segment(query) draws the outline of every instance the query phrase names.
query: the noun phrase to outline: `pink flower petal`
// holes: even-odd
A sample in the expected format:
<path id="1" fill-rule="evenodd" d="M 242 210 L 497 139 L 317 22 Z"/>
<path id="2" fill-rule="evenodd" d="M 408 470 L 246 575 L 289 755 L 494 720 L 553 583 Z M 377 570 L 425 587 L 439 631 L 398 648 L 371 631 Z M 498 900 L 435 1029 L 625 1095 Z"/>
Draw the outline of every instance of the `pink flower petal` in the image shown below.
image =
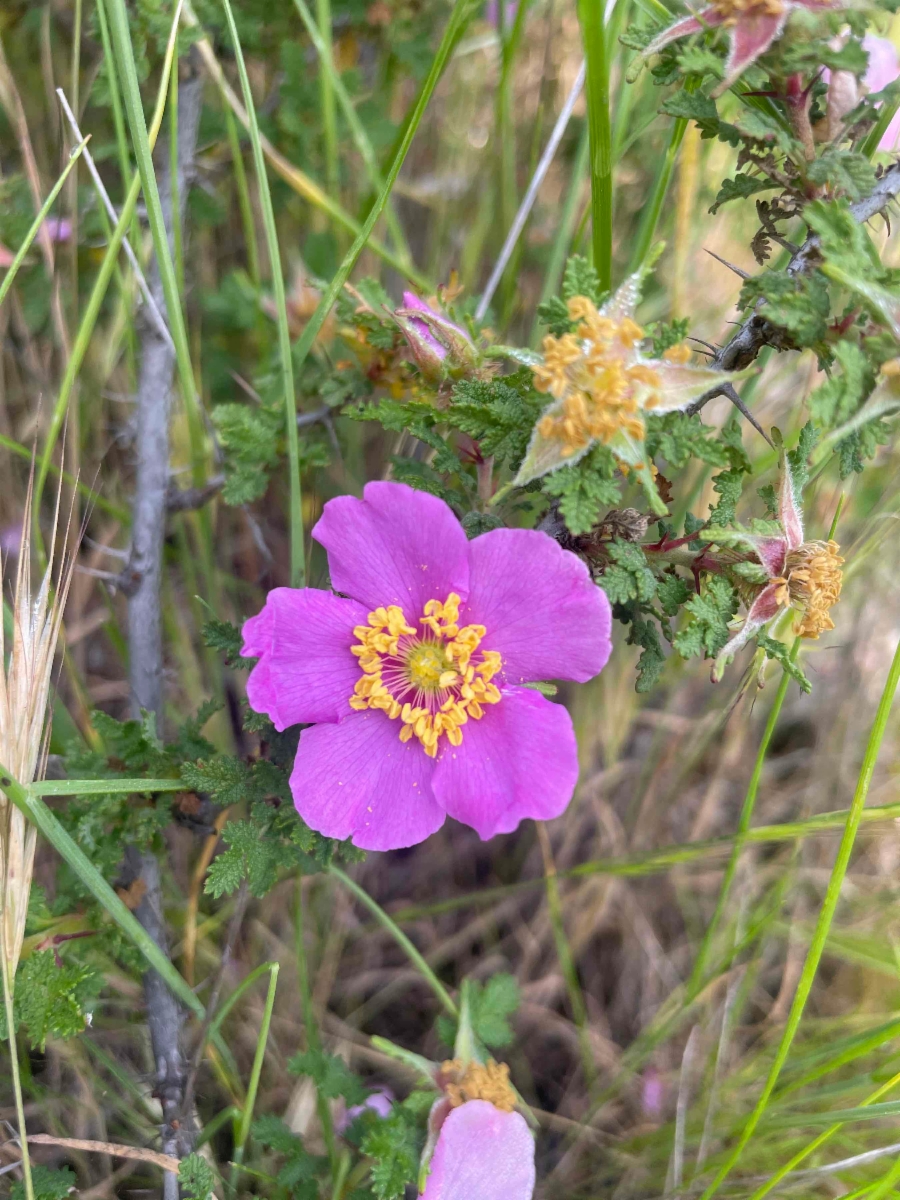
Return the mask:
<path id="1" fill-rule="evenodd" d="M 535 1182 L 534 1142 L 524 1118 L 518 1112 L 506 1113 L 484 1100 L 472 1100 L 451 1111 L 443 1124 L 431 1163 L 423 1200 L 532 1200 Z"/>
<path id="2" fill-rule="evenodd" d="M 900 73 L 897 50 L 891 41 L 868 33 L 862 43 L 864 49 L 868 54 L 868 63 L 863 82 L 870 93 L 880 92 L 891 83 L 895 81 Z"/>
<path id="3" fill-rule="evenodd" d="M 508 683 L 566 679 L 584 682 L 600 672 L 610 656 L 611 607 L 603 590 L 594 584 L 583 561 L 543 533 L 532 530 L 498 529 L 477 537 L 469 543 L 470 589 L 462 620 L 486 626 L 483 648 L 500 652 L 503 660 L 503 676 Z"/>
<path id="4" fill-rule="evenodd" d="M 784 538 L 773 537 L 751 536 L 746 540 L 752 543 L 753 547 L 768 575 L 772 578 L 781 576 L 784 569 L 787 550 L 787 544 Z"/>
<path id="5" fill-rule="evenodd" d="M 404 744 L 399 740 L 400 724 L 376 709 L 353 713 L 337 724 L 317 724 L 302 732 L 290 782 L 296 808 L 308 825 L 323 835 L 343 840 L 351 836 L 355 845 L 366 850 L 389 850 L 411 846 L 424 840 L 444 823 L 445 813 L 435 800 L 431 786 L 434 764 L 416 739 Z"/>
<path id="6" fill-rule="evenodd" d="M 646 57 L 656 53 L 671 43 L 679 39 L 722 24 L 725 19 L 725 15 L 710 7 L 697 14 L 682 18 L 656 36 L 648 45 L 641 56 Z"/>
<path id="7" fill-rule="evenodd" d="M 896 48 L 890 40 L 867 33 L 862 43 L 869 56 L 868 66 L 863 81 L 869 93 L 880 92 L 900 76 L 900 62 Z M 892 120 L 879 144 L 879 150 L 890 152 L 896 150 L 900 136 L 900 111 Z"/>
<path id="8" fill-rule="evenodd" d="M 523 818 L 550 819 L 559 816 L 570 802 L 578 777 L 577 745 L 571 719 L 566 709 L 530 689 L 504 689 L 499 704 L 486 706 L 481 720 L 469 720 L 463 727 L 463 742 L 457 749 L 443 742 L 432 784 L 437 802 L 454 818 L 474 828 L 483 840 L 515 829 Z"/>
<path id="9" fill-rule="evenodd" d="M 741 628 L 720 651 L 716 658 L 712 673 L 713 682 L 719 681 L 726 666 L 755 633 L 774 619 L 781 607 L 776 598 L 780 585 L 769 584 L 756 597 Z"/>
<path id="10" fill-rule="evenodd" d="M 413 350 L 420 350 L 423 357 L 429 356 L 439 364 L 447 357 L 448 350 L 433 334 L 425 321 L 410 315 L 410 311 L 425 313 L 432 317 L 439 316 L 428 305 L 412 292 L 406 291 L 403 295 L 403 308 L 397 311 L 403 327 L 409 326 L 409 330 L 422 345 L 413 344 Z"/>
<path id="11" fill-rule="evenodd" d="M 428 599 L 444 600 L 454 591 L 464 600 L 468 593 L 468 544 L 464 530 L 448 505 L 436 497 L 395 482 L 373 482 L 365 486 L 363 500 L 346 495 L 328 501 L 312 535 L 327 549 L 332 586 L 339 592 L 347 594 L 370 609 L 397 603 L 411 622 L 417 622 Z"/>
<path id="12" fill-rule="evenodd" d="M 279 731 L 295 724 L 320 721 L 333 722 L 352 711 L 347 703 L 360 674 L 358 662 L 349 649 L 354 643 L 353 627 L 366 621 L 366 609 L 354 602 L 317 589 L 276 588 L 268 594 L 263 610 L 243 624 L 243 654 L 260 659 L 247 680 L 247 697 L 254 711 L 268 714 Z"/>
<path id="13" fill-rule="evenodd" d="M 712 93 L 713 98 L 720 95 L 730 87 L 746 68 L 768 49 L 780 34 L 785 24 L 788 13 L 786 9 L 777 15 L 750 12 L 740 15 L 731 30 L 731 47 L 725 66 L 725 77 Z"/>

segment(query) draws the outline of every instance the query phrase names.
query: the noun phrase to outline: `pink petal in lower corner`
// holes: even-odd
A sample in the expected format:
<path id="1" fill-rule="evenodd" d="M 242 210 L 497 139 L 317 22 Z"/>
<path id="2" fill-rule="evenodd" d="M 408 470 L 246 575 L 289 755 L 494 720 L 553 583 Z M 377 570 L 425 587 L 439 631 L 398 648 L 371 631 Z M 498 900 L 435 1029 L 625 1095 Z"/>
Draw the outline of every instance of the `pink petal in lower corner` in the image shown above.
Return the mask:
<path id="1" fill-rule="evenodd" d="M 524 1118 L 517 1112 L 503 1112 L 487 1101 L 472 1100 L 451 1111 L 443 1123 L 428 1174 L 423 1200 L 532 1200 L 535 1182 L 534 1142 Z"/>

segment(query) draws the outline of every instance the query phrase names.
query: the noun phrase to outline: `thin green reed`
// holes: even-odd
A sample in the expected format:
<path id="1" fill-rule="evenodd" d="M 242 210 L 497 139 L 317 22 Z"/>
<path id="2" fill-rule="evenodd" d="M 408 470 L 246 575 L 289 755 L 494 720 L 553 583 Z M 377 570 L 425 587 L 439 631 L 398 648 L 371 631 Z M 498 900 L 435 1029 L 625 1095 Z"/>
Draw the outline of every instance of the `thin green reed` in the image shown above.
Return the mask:
<path id="1" fill-rule="evenodd" d="M 317 31 L 324 48 L 320 53 L 319 87 L 322 128 L 325 156 L 325 172 L 326 188 L 336 200 L 340 193 L 337 118 L 336 110 L 334 80 L 335 74 L 333 52 L 331 0 L 316 0 Z"/>
<path id="2" fill-rule="evenodd" d="M 811 1154 L 818 1150 L 843 1128 L 844 1120 L 833 1121 L 829 1127 L 794 1155 L 784 1164 L 760 1187 L 751 1195 L 750 1200 L 762 1200 L 786 1176 L 795 1169 Z M 867 1097 L 858 1107 L 863 1110 L 875 1104 L 879 1099 L 900 1084 L 900 1073 L 894 1075 Z"/>
<path id="3" fill-rule="evenodd" d="M 259 288 L 261 280 L 258 243 L 249 186 L 240 143 L 236 120 L 229 104 L 223 100 L 222 109 L 234 174 L 234 180 L 243 231 L 248 273 L 255 288 Z"/>
<path id="4" fill-rule="evenodd" d="M 395 922 L 359 884 L 337 867 L 332 866 L 328 868 L 330 874 L 341 882 L 372 914 L 394 939 L 429 985 L 449 1015 L 454 1017 L 458 1016 L 458 1008 L 449 993 L 420 953 Z"/>
<path id="5" fill-rule="evenodd" d="M 765 1113 L 801 1021 L 836 910 L 852 851 L 900 676 L 900 642 L 895 651 L 870 733 L 858 781 L 837 855 L 785 1028 L 761 1094 L 734 1147 L 703 1194 L 701 1200 L 710 1200 L 735 1166 Z"/>
<path id="6" fill-rule="evenodd" d="M 166 317 L 175 347 L 177 368 L 184 402 L 187 407 L 196 404 L 196 392 L 185 321 L 176 273 L 164 219 L 161 199 L 154 169 L 151 145 L 141 95 L 129 26 L 129 16 L 125 0 L 109 0 L 108 16 L 114 55 L 122 87 L 124 104 L 155 252 L 166 306 Z M 180 12 L 180 5 L 173 22 L 176 33 Z"/>
<path id="7" fill-rule="evenodd" d="M 305 586 L 304 533 L 296 398 L 291 344 L 283 273 L 274 212 L 256 113 L 245 62 L 231 5 L 228 0 L 222 0 L 237 65 L 244 105 L 248 118 L 248 130 L 254 162 L 267 249 L 270 264 L 278 333 L 278 340 L 284 402 L 290 496 L 289 501 L 290 580 L 293 587 Z"/>
<path id="8" fill-rule="evenodd" d="M 239 1177 L 245 1149 L 250 1134 L 252 1119 L 270 1030 L 280 965 L 276 962 L 269 965 L 269 985 L 248 1085 L 246 1097 L 237 1127 L 230 1185 L 234 1188 Z"/>
<path id="9" fill-rule="evenodd" d="M 609 77 L 609 65 L 605 32 L 603 0 L 579 0 L 578 11 L 582 29 L 586 63 L 586 90 L 590 144 L 591 212 L 593 257 L 602 290 L 610 289 L 612 282 L 612 250 L 613 204 Z"/>

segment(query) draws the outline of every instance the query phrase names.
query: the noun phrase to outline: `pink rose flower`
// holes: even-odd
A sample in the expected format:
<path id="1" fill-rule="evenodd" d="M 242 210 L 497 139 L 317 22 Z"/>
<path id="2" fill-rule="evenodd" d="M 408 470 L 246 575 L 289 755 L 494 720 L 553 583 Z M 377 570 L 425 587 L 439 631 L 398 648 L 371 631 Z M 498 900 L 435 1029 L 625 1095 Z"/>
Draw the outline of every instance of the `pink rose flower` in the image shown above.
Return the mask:
<path id="1" fill-rule="evenodd" d="M 567 710 L 523 684 L 557 678 L 583 682 L 598 674 L 610 655 L 611 606 L 582 561 L 541 532 L 500 528 L 468 541 L 459 520 L 442 500 L 398 483 L 377 482 L 366 485 L 363 500 L 346 495 L 329 501 L 312 534 L 327 550 L 332 585 L 338 594 L 310 588 L 272 590 L 262 611 L 245 622 L 243 654 L 260 659 L 247 680 L 250 706 L 269 715 L 278 730 L 304 723 L 290 783 L 297 811 L 314 830 L 366 849 L 385 850 L 415 845 L 440 828 L 447 815 L 473 827 L 483 839 L 514 830 L 523 818 L 550 819 L 565 810 L 578 779 L 577 745 Z"/>
<path id="2" fill-rule="evenodd" d="M 474 1099 L 452 1109 L 443 1121 L 432 1159 L 422 1200 L 531 1200 L 535 1183 L 534 1140 L 523 1117 L 517 1112 L 503 1111 L 487 1100 Z"/>

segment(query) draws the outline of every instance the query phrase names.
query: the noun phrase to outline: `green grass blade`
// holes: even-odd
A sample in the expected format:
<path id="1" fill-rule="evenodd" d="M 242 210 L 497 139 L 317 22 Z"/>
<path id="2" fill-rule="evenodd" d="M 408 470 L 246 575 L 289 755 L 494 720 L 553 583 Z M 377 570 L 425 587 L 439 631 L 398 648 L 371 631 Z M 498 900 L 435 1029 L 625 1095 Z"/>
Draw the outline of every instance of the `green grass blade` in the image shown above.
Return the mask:
<path id="1" fill-rule="evenodd" d="M 185 784 L 180 779 L 164 778 L 157 779 L 147 778 L 103 778 L 87 780 L 47 780 L 34 783 L 30 787 L 31 793 L 38 796 L 104 795 L 130 793 L 143 794 L 184 790 Z"/>
<path id="2" fill-rule="evenodd" d="M 335 75 L 332 40 L 331 0 L 316 0 L 317 20 L 317 32 L 324 49 L 319 51 L 320 61 L 319 82 L 320 106 L 325 156 L 325 172 L 326 188 L 335 198 L 339 198 L 339 161 L 334 79 Z"/>
<path id="3" fill-rule="evenodd" d="M 232 1173 L 231 1182 L 233 1186 L 239 1173 L 239 1166 L 249 1135 L 271 1023 L 279 971 L 279 963 L 271 963 L 269 969 L 269 986 L 249 1081 L 246 1098 L 238 1125 L 234 1157 L 236 1170 Z"/>
<path id="4" fill-rule="evenodd" d="M 304 541 L 298 431 L 292 353 L 283 274 L 274 213 L 257 118 L 245 62 L 229 0 L 222 0 L 239 74 L 242 95 L 249 122 L 249 134 L 254 161 L 267 248 L 270 263 L 277 324 L 284 401 L 290 495 L 289 527 L 290 531 L 290 585 L 299 588 L 305 585 Z"/>
<path id="5" fill-rule="evenodd" d="M 230 105 L 224 101 L 222 106 L 229 147 L 231 152 L 235 186 L 244 234 L 245 250 L 247 256 L 248 272 L 255 287 L 259 288 L 261 279 L 258 244 L 250 194 L 235 118 Z"/>
<path id="6" fill-rule="evenodd" d="M 898 642 L 868 741 L 854 796 L 813 936 L 803 967 L 787 1022 L 761 1094 L 734 1147 L 702 1195 L 702 1200 L 707 1200 L 716 1193 L 735 1165 L 764 1115 L 800 1024 L 835 913 L 852 851 L 900 676 L 900 644 Z"/>
<path id="7" fill-rule="evenodd" d="M 161 200 L 152 158 L 152 150 L 141 96 L 129 26 L 129 16 L 125 0 L 109 0 L 107 13 L 116 65 L 122 88 L 124 104 L 155 252 L 167 311 L 166 316 L 176 351 L 176 360 L 183 399 L 186 406 L 193 407 L 196 402 L 195 382 L 178 282 L 164 219 Z M 173 27 L 176 32 L 180 16 L 180 4 L 174 15 Z"/>
<path id="8" fill-rule="evenodd" d="M 48 195 L 8 268 L 0 285 L 0 305 L 2 305 L 31 246 L 36 238 L 56 199 L 81 155 L 89 139 L 85 138 L 71 153 L 67 164 Z"/>
<path id="9" fill-rule="evenodd" d="M 387 930 L 430 986 L 442 1005 L 451 1016 L 458 1016 L 458 1007 L 432 969 L 409 939 L 392 919 L 362 887 L 337 867 L 332 866 L 327 869 L 331 875 L 338 880 L 369 910 L 380 924 Z"/>
<path id="10" fill-rule="evenodd" d="M 208 1037 L 211 1037 L 218 1033 L 230 1012 L 241 999 L 263 975 L 270 973 L 277 964 L 273 962 L 266 962 L 257 967 L 250 972 L 219 1007 L 210 1025 Z"/>
<path id="11" fill-rule="evenodd" d="M 609 78 L 603 0 L 579 0 L 578 8 L 586 59 L 586 89 L 590 145 L 592 239 L 594 264 L 599 276 L 601 289 L 609 290 L 612 280 L 612 251 L 613 205 Z"/>
<path id="12" fill-rule="evenodd" d="M 670 137 L 669 144 L 657 170 L 650 194 L 645 203 L 628 269 L 628 275 L 636 272 L 643 264 L 653 244 L 659 219 L 669 188 L 678 152 L 689 122 L 681 117 L 674 121 Z"/>
<path id="13" fill-rule="evenodd" d="M 143 955 L 149 965 L 162 977 L 173 993 L 189 1010 L 202 1019 L 205 1015 L 205 1009 L 184 979 L 140 924 L 130 910 L 60 823 L 54 814 L 38 795 L 15 780 L 5 767 L 0 764 L 0 787 L 9 799 L 35 826 L 67 863 L 86 887 Z"/>

